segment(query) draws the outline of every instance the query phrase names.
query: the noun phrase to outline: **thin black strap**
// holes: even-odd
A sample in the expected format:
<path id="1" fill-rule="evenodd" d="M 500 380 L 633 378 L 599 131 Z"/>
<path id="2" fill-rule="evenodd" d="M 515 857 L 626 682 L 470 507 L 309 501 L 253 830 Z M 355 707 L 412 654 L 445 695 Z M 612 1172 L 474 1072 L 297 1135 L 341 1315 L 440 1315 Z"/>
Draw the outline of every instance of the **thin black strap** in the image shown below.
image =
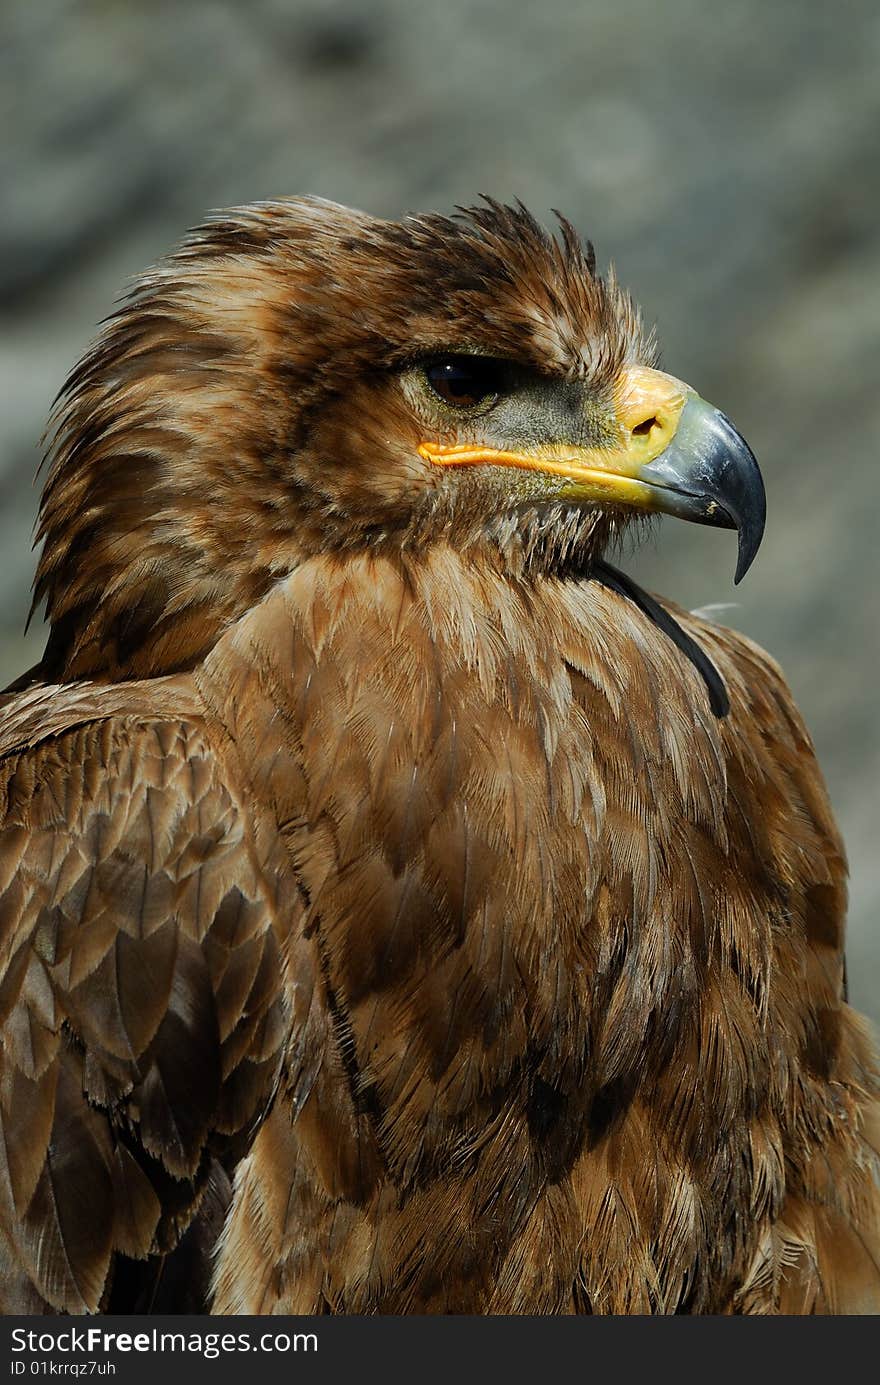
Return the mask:
<path id="1" fill-rule="evenodd" d="M 664 632 L 692 663 L 706 685 L 711 709 L 716 717 L 721 718 L 728 714 L 730 705 L 727 691 L 722 678 L 715 666 L 693 638 L 685 632 L 668 611 L 625 574 L 603 561 L 596 561 L 591 568 L 591 575 L 603 585 L 632 601 L 660 630 Z"/>

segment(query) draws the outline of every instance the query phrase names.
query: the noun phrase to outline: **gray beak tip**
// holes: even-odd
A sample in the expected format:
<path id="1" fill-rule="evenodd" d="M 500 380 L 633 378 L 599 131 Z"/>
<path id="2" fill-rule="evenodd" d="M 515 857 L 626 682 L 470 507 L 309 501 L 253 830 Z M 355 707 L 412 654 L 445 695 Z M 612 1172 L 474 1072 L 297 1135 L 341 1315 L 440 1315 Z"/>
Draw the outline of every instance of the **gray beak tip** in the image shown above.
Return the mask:
<path id="1" fill-rule="evenodd" d="M 657 507 L 686 519 L 725 528 L 736 528 L 738 535 L 738 554 L 734 583 L 739 585 L 750 568 L 761 544 L 766 520 L 766 497 L 760 470 L 751 449 L 727 417 L 698 396 L 691 396 L 685 405 L 675 437 L 664 453 L 642 469 L 642 479 L 659 487 L 663 498 Z"/>

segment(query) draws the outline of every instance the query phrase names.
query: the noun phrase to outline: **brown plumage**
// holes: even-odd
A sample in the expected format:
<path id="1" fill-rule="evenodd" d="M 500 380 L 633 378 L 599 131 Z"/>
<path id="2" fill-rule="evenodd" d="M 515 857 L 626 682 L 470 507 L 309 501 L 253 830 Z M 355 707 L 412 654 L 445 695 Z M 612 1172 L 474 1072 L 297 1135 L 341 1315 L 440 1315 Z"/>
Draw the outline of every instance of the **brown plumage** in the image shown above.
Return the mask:
<path id="1" fill-rule="evenodd" d="M 741 635 L 656 606 L 602 565 L 603 550 L 639 512 L 655 507 L 759 532 L 757 475 L 731 430 L 707 491 L 678 484 L 688 427 L 709 426 L 693 395 L 656 371 L 635 310 L 566 225 L 555 242 L 520 207 L 388 223 L 318 201 L 260 204 L 211 221 L 138 284 L 70 378 L 61 399 L 41 510 L 37 594 L 52 622 L 45 659 L 0 703 L 0 1306 L 5 1312 L 212 1308 L 220 1312 L 867 1312 L 880 1310 L 877 1068 L 868 1033 L 843 999 L 844 856 L 809 739 L 776 665 Z"/>

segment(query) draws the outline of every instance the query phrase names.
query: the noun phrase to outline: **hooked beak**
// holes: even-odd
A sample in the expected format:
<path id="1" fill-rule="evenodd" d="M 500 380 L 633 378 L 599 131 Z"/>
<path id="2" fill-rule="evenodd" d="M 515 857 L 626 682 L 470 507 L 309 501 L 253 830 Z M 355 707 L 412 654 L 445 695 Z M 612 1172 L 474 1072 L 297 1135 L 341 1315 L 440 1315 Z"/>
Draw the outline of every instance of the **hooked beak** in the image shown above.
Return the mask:
<path id="1" fill-rule="evenodd" d="M 763 482 L 754 454 L 726 416 L 672 376 L 643 367 L 629 367 L 620 374 L 615 391 L 615 413 L 619 429 L 619 442 L 610 446 L 585 448 L 562 443 L 520 451 L 506 451 L 480 445 L 423 443 L 418 452 L 433 464 L 447 466 L 488 465 L 528 469 L 559 478 L 562 484 L 553 492 L 557 498 L 624 506 L 646 512 L 666 513 L 695 522 L 738 531 L 738 559 L 734 583 L 740 582 L 752 564 L 763 535 L 767 507 Z"/>

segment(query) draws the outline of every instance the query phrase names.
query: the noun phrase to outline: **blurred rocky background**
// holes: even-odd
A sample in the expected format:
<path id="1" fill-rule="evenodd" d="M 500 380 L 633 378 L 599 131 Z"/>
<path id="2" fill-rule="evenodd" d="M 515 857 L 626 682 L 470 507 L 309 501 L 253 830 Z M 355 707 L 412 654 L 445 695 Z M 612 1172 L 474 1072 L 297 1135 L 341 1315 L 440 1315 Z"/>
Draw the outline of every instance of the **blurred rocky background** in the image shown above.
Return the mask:
<path id="1" fill-rule="evenodd" d="M 732 591 L 735 538 L 667 521 L 629 566 L 647 584 L 692 607 L 735 601 L 720 617 L 758 639 L 781 661 L 814 734 L 849 848 L 853 876 L 848 970 L 854 1002 L 880 1019 L 880 761 L 877 495 L 880 383 L 880 179 L 880 9 L 875 0 L 543 0 L 250 0 L 1 0 L 0 25 L 0 686 L 37 657 L 44 637 L 38 627 L 22 638 L 33 561 L 30 546 L 40 436 L 53 396 L 122 285 L 213 207 L 306 190 L 387 215 L 474 201 L 480 192 L 523 200 L 541 216 L 559 206 L 596 244 L 658 324 L 666 368 L 689 380 L 737 421 L 763 463 L 770 517 L 764 547 L 743 588 Z"/>

